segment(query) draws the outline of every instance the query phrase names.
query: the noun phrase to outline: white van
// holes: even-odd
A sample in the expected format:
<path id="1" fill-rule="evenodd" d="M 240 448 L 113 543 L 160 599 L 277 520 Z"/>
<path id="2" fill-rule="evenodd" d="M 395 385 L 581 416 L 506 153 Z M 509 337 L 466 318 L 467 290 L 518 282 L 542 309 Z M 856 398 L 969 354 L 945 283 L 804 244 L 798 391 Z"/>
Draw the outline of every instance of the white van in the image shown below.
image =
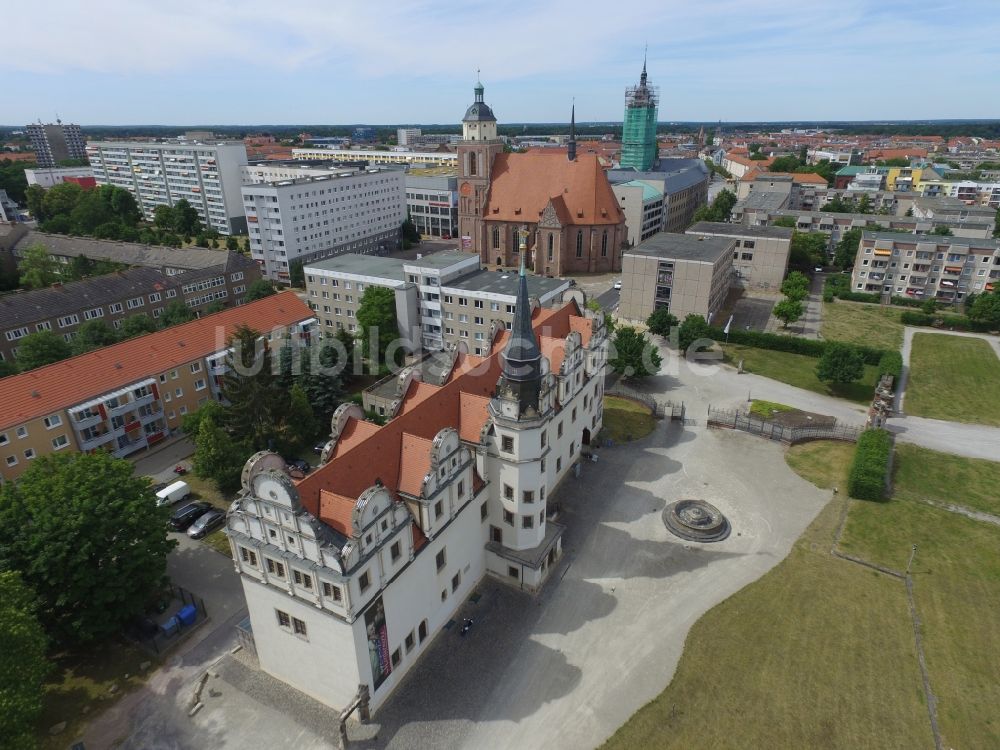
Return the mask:
<path id="1" fill-rule="evenodd" d="M 174 504 L 186 498 L 190 495 L 190 487 L 185 481 L 177 481 L 156 492 L 157 501 L 156 502 L 157 506 L 170 505 Z"/>

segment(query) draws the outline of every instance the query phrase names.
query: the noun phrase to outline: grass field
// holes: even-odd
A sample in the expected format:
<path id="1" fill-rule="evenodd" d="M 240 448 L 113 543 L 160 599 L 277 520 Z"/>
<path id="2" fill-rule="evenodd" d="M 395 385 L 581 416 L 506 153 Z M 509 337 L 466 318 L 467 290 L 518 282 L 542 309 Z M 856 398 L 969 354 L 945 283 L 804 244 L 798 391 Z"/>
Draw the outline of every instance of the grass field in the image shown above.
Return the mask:
<path id="1" fill-rule="evenodd" d="M 839 301 L 823 303 L 821 332 L 823 339 L 834 340 L 886 349 L 899 350 L 903 342 L 903 326 L 900 321 L 900 309 L 887 306 L 837 300 Z"/>
<path id="2" fill-rule="evenodd" d="M 749 413 L 765 419 L 771 419 L 775 412 L 790 412 L 799 411 L 795 408 L 784 404 L 758 399 L 753 399 L 750 408 Z"/>
<path id="3" fill-rule="evenodd" d="M 968 477 L 968 461 L 957 457 L 905 447 L 897 453 L 894 498 L 888 503 L 853 502 L 841 546 L 844 550 L 903 571 L 913 544 L 918 546 L 912 569 L 916 605 L 923 625 L 924 646 L 931 686 L 938 700 L 938 715 L 945 748 L 1000 748 L 1000 680 L 1000 598 L 1000 527 L 972 520 L 916 502 L 914 498 L 926 498 L 975 507 L 980 504 L 990 481 L 995 489 L 1000 464 L 993 464 L 968 491 L 954 480 Z"/>
<path id="4" fill-rule="evenodd" d="M 1000 516 L 1000 463 L 950 455 L 944 456 L 937 452 L 909 444 L 897 443 L 896 448 L 897 461 L 894 477 L 896 485 L 894 498 L 909 500 L 929 500 L 933 502 L 955 504 Z"/>
<path id="5" fill-rule="evenodd" d="M 656 421 L 649 408 L 635 401 L 614 396 L 605 396 L 604 405 L 603 425 L 601 433 L 603 438 L 608 438 L 617 443 L 627 442 L 641 438 L 650 433 L 655 426 Z"/>
<path id="6" fill-rule="evenodd" d="M 931 686 L 938 701 L 938 717 L 945 748 L 1000 747 L 1000 682 L 1000 580 L 1000 528 L 926 506 L 909 498 L 947 492 L 945 500 L 975 507 L 990 484 L 995 487 L 1000 466 L 905 447 L 897 454 L 894 499 L 886 503 L 867 503 L 836 495 L 776 568 L 706 614 L 692 628 L 674 679 L 664 692 L 632 717 L 606 744 L 607 748 L 868 748 L 931 748 L 933 743 L 916 657 L 914 636 L 902 581 L 829 555 L 841 510 L 849 502 L 849 514 L 841 549 L 902 571 L 914 542 L 919 547 L 912 574 Z M 792 468 L 819 487 L 844 484 L 852 445 L 816 441 L 788 449 L 786 459 Z M 968 492 L 953 482 L 979 478 Z"/>
<path id="7" fill-rule="evenodd" d="M 744 365 L 744 371 L 764 376 L 798 387 L 818 393 L 842 398 L 859 403 L 869 403 L 872 398 L 877 380 L 877 367 L 866 365 L 863 378 L 857 382 L 840 386 L 834 386 L 821 382 L 814 372 L 819 359 L 804 355 L 761 349 L 737 344 L 723 344 L 726 363 L 736 366 L 742 358 Z"/>
<path id="8" fill-rule="evenodd" d="M 1000 426 L 1000 400 L 996 396 L 997 385 L 1000 381 L 1000 359 L 988 343 L 980 339 L 928 333 L 916 333 L 913 338 L 909 372 L 903 408 L 907 414 L 944 420 Z"/>
<path id="9" fill-rule="evenodd" d="M 141 685 L 145 680 L 145 676 L 157 668 L 156 659 L 131 644 L 116 639 L 72 653 L 59 654 L 50 658 L 55 666 L 44 686 L 43 711 L 38 723 L 38 747 L 42 750 L 65 750 L 78 736 L 87 722 L 127 691 Z M 63 721 L 67 723 L 66 729 L 54 737 L 49 734 L 49 728 Z M 152 663 L 144 675 L 139 668 L 142 662 Z M 115 693 L 110 693 L 111 685 L 118 685 Z"/>

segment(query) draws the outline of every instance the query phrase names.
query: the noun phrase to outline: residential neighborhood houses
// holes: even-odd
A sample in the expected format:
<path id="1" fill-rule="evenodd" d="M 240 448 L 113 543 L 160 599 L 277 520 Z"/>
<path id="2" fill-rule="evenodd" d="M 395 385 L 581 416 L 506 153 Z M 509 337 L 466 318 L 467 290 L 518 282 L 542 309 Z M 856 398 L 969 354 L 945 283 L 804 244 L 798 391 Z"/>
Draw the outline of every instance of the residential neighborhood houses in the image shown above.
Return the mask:
<path id="1" fill-rule="evenodd" d="M 755 95 L 762 121 L 684 120 L 689 97 L 656 43 L 641 51 L 633 40 L 612 104 L 596 84 L 572 93 L 549 73 L 515 97 L 523 73 L 422 76 L 422 102 L 372 68 L 365 97 L 343 95 L 356 76 L 344 67 L 333 105 L 287 110 L 342 121 L 378 117 L 387 123 L 246 125 L 196 106 L 197 90 L 165 121 L 219 125 L 90 125 L 144 120 L 140 104 L 93 103 L 73 120 L 0 126 L 0 644 L 0 747 L 168 747 L 441 748 L 995 747 L 1000 665 L 1000 567 L 1000 401 L 1000 120 L 849 120 L 850 97 L 842 121 L 783 120 L 785 103 Z M 233 97 L 232 112 L 274 112 L 271 100 Z M 57 105 L 44 86 L 30 100 L 40 114 Z M 249 77 L 261 62 L 240 57 Z M 316 34 L 330 18 L 315 12 Z"/>

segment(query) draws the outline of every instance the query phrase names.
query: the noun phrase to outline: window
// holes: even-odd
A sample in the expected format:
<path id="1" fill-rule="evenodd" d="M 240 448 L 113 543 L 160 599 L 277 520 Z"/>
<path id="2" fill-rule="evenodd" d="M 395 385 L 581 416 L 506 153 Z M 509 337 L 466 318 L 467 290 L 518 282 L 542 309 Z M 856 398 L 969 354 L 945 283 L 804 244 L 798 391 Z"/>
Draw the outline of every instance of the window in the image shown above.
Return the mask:
<path id="1" fill-rule="evenodd" d="M 504 452 L 511 453 L 514 449 L 514 442 L 512 436 L 503 435 L 502 438 L 502 445 L 501 450 Z"/>
<path id="2" fill-rule="evenodd" d="M 277 576 L 275 577 L 285 578 L 285 571 L 283 563 L 278 562 L 270 558 L 266 558 L 266 568 L 268 573 Z"/>
<path id="3" fill-rule="evenodd" d="M 576 238 L 576 257 L 581 259 L 583 252 L 583 235 L 582 231 L 578 231 Z"/>
<path id="4" fill-rule="evenodd" d="M 198 391 L 204 390 L 207 387 L 204 379 L 200 379 L 195 382 L 195 390 Z"/>
<path id="5" fill-rule="evenodd" d="M 342 597 L 341 590 L 338 586 L 333 585 L 327 582 L 323 582 L 322 587 L 324 597 L 329 598 L 335 601 L 341 601 Z"/>
<path id="6" fill-rule="evenodd" d="M 435 521 L 443 515 L 443 502 L 440 500 L 435 503 L 434 508 L 434 515 Z"/>
<path id="7" fill-rule="evenodd" d="M 52 429 L 61 426 L 62 422 L 61 418 L 59 414 L 54 414 L 44 418 L 43 423 L 47 429 Z"/>
<path id="8" fill-rule="evenodd" d="M 202 367 L 200 362 L 193 362 L 190 366 L 190 373 L 195 374 L 201 371 Z"/>
<path id="9" fill-rule="evenodd" d="M 68 445 L 68 438 L 64 435 L 60 435 L 51 441 L 53 446 L 53 450 L 58 450 Z"/>
<path id="10" fill-rule="evenodd" d="M 428 630 L 427 624 L 427 620 L 423 620 L 418 627 L 418 638 L 421 643 L 426 639 Z"/>
<path id="11" fill-rule="evenodd" d="M 481 506 L 481 521 L 485 521 L 488 516 L 488 505 L 485 501 Z"/>
<path id="12" fill-rule="evenodd" d="M 293 569 L 293 579 L 295 584 L 299 585 L 308 590 L 312 590 L 312 580 L 310 575 Z"/>
<path id="13" fill-rule="evenodd" d="M 526 503 L 534 503 L 534 491 L 525 490 L 523 493 L 523 501 Z"/>
<path id="14" fill-rule="evenodd" d="M 257 557 L 255 552 L 246 548 L 241 546 L 240 549 L 240 557 L 243 562 L 256 567 L 257 565 Z"/>
<path id="15" fill-rule="evenodd" d="M 461 577 L 460 572 L 456 572 L 456 573 L 452 578 L 451 584 L 452 588 L 452 592 L 456 592 L 460 585 L 461 581 Z"/>
<path id="16" fill-rule="evenodd" d="M 543 431 L 541 434 L 541 447 L 545 447 L 547 443 L 547 432 Z"/>
<path id="17" fill-rule="evenodd" d="M 504 498 L 510 500 L 514 500 L 514 491 L 512 486 L 504 484 Z"/>
<path id="18" fill-rule="evenodd" d="M 406 637 L 404 641 L 405 649 L 408 654 L 415 646 L 415 640 L 414 633 L 412 630 Z"/>
<path id="19" fill-rule="evenodd" d="M 557 426 L 557 438 L 561 438 L 563 435 L 563 424 L 561 421 Z"/>
<path id="20" fill-rule="evenodd" d="M 435 559 L 436 565 L 438 571 L 442 570 L 446 564 L 446 549 L 442 548 L 436 555 Z"/>
<path id="21" fill-rule="evenodd" d="M 534 515 L 526 515 L 522 517 L 522 528 L 529 529 L 534 527 Z"/>
<path id="22" fill-rule="evenodd" d="M 9 439 L 7 433 L 0 433 L 0 446 L 5 445 L 9 443 Z"/>
<path id="23" fill-rule="evenodd" d="M 513 566 L 508 566 L 508 574 L 510 578 L 519 579 L 519 569 Z"/>
<path id="24" fill-rule="evenodd" d="M 396 541 L 391 545 L 390 552 L 391 557 L 392 561 L 398 560 L 401 555 L 401 549 L 400 542 Z"/>
<path id="25" fill-rule="evenodd" d="M 279 627 L 286 629 L 291 629 L 291 618 L 288 614 L 284 612 L 279 610 L 275 610 Z"/>
<path id="26" fill-rule="evenodd" d="M 503 521 L 509 525 L 513 526 L 514 520 L 514 516 L 512 512 L 508 510 L 504 509 L 503 514 Z"/>
<path id="27" fill-rule="evenodd" d="M 359 586 L 362 593 L 369 588 L 371 584 L 369 571 L 365 571 L 359 578 Z"/>
<path id="28" fill-rule="evenodd" d="M 13 466 L 17 465 L 18 461 L 17 457 L 14 455 L 10 455 L 6 457 L 6 464 L 9 466 Z"/>
<path id="29" fill-rule="evenodd" d="M 562 470 L 561 469 L 561 465 L 562 461 L 561 462 L 561 457 L 557 457 L 556 468 L 557 473 Z"/>
<path id="30" fill-rule="evenodd" d="M 16 430 L 17 437 L 21 439 L 28 437 L 28 429 L 24 426 L 18 426 Z"/>
<path id="31" fill-rule="evenodd" d="M 292 617 L 292 628 L 294 633 L 303 637 L 307 636 L 307 632 L 306 625 L 302 620 Z"/>
<path id="32" fill-rule="evenodd" d="M 606 257 L 607 256 L 608 242 L 608 234 L 607 230 L 604 230 L 602 235 L 601 256 Z"/>
<path id="33" fill-rule="evenodd" d="M 176 388 L 174 394 L 177 398 L 181 398 L 183 395 L 183 389 L 181 388 Z"/>
<path id="34" fill-rule="evenodd" d="M 399 647 L 392 652 L 391 658 L 393 667 L 397 667 L 401 661 L 401 652 Z"/>

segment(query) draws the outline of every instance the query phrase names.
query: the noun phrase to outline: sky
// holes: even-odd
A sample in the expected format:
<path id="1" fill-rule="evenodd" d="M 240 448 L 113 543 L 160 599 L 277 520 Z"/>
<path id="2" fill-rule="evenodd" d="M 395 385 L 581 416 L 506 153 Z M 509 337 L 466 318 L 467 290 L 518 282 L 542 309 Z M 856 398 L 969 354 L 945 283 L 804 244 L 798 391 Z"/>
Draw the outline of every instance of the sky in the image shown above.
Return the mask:
<path id="1" fill-rule="evenodd" d="M 0 54 L 4 74 L 0 124 L 62 120 L 82 124 L 381 124 L 458 123 L 471 100 L 479 68 L 487 99 L 501 123 L 566 121 L 574 98 L 578 121 L 621 121 L 625 87 L 637 82 L 646 48 L 649 81 L 660 88 L 659 121 L 879 120 L 1000 117 L 1000 0 L 633 0 L 622 5 L 592 0 L 487 1 L 483 0 L 354 0 L 37 0 L 13 3 L 4 12 L 5 35 Z"/>

